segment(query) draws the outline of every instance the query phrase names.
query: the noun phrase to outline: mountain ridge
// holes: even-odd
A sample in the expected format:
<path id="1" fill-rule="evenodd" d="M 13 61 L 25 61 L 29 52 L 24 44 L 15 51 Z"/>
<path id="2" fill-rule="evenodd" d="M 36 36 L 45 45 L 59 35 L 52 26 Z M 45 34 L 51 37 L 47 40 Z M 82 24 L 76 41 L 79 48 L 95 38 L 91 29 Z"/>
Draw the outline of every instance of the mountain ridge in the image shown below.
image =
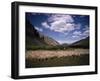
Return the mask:
<path id="1" fill-rule="evenodd" d="M 89 36 L 85 38 L 75 42 L 71 44 L 71 46 L 76 47 L 80 47 L 89 48 Z"/>
<path id="2" fill-rule="evenodd" d="M 26 49 L 31 46 L 55 46 L 60 44 L 55 40 L 52 38 L 39 33 L 31 23 L 26 19 Z"/>
<path id="3" fill-rule="evenodd" d="M 32 24 L 26 19 L 26 49 L 31 46 L 56 46 L 69 47 L 78 47 L 89 48 L 89 37 L 82 39 L 71 44 L 69 44 L 65 43 L 61 44 L 52 38 L 42 34 L 43 33 L 38 32 Z"/>

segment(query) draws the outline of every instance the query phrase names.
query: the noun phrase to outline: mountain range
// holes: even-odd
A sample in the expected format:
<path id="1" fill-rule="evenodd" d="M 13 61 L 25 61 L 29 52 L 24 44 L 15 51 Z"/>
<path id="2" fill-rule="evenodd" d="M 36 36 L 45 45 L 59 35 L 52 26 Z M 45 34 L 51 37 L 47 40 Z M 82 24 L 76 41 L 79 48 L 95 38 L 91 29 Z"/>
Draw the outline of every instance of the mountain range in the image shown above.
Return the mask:
<path id="1" fill-rule="evenodd" d="M 55 40 L 52 38 L 42 34 L 43 33 L 38 32 L 32 24 L 26 19 L 25 24 L 26 22 L 26 42 L 25 40 L 26 44 L 26 49 L 31 46 L 57 46 L 70 47 L 80 47 L 89 48 L 89 37 L 88 37 L 84 39 L 82 39 L 71 44 L 70 45 L 65 43 L 61 45 L 62 44 L 60 44 Z"/>
<path id="2" fill-rule="evenodd" d="M 82 39 L 71 44 L 72 45 L 70 46 L 77 47 L 89 48 L 89 37 L 85 37 L 87 38 Z"/>
<path id="3" fill-rule="evenodd" d="M 56 46 L 60 44 L 57 42 L 57 41 L 50 37 L 43 35 L 43 34 L 38 32 L 32 24 L 27 20 L 26 21 L 26 47 L 29 46 L 33 46 L 31 45 L 36 46 Z"/>

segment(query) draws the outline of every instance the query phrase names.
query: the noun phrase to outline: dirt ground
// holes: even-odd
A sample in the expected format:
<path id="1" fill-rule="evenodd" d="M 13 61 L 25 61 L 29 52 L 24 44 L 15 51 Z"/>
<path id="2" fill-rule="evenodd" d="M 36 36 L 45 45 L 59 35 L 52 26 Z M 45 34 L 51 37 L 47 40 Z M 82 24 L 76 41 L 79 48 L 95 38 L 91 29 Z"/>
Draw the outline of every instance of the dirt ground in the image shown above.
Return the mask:
<path id="1" fill-rule="evenodd" d="M 33 50 L 27 51 L 26 52 L 26 58 L 42 58 L 40 59 L 45 58 L 53 57 L 57 57 L 60 58 L 58 57 L 69 56 L 76 55 L 89 54 L 89 49 L 74 49 L 72 50 L 51 50 L 53 51 L 49 50 L 37 50 L 31 51 Z"/>

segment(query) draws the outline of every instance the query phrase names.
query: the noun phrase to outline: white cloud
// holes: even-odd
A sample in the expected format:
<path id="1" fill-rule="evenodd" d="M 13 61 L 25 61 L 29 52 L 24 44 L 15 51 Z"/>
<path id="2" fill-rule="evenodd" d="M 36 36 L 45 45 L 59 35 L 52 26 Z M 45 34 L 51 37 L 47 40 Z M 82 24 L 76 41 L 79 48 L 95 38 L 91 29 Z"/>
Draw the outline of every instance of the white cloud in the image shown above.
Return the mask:
<path id="1" fill-rule="evenodd" d="M 40 27 L 35 27 L 36 30 L 42 32 L 44 30 L 40 28 L 38 28 Z"/>
<path id="2" fill-rule="evenodd" d="M 82 35 L 81 31 L 74 31 L 73 34 L 76 35 Z"/>
<path id="3" fill-rule="evenodd" d="M 41 23 L 42 26 L 51 30 L 57 32 L 63 33 L 72 31 L 76 29 L 79 30 L 81 28 L 81 24 L 80 23 L 76 24 L 74 23 L 74 19 L 72 15 L 65 15 L 59 14 L 61 15 L 53 14 L 52 15 L 48 15 L 48 17 L 47 21 Z M 48 22 L 48 23 L 47 24 L 47 22 Z"/>
<path id="4" fill-rule="evenodd" d="M 48 19 L 47 20 L 47 21 L 41 23 L 43 27 L 48 28 L 53 31 L 57 32 L 61 32 L 62 33 L 66 31 L 71 31 L 75 29 L 76 25 L 73 23 L 74 21 L 73 17 L 70 15 L 56 15 L 52 14 L 54 15 L 50 15 Z M 49 22 L 49 26 L 48 24 Z M 47 22 L 48 22 L 48 23 L 47 24 Z"/>
<path id="5" fill-rule="evenodd" d="M 79 36 L 75 35 L 71 36 L 74 38 L 79 38 Z"/>
<path id="6" fill-rule="evenodd" d="M 62 33 L 66 36 L 70 33 L 68 32 L 67 32 Z"/>
<path id="7" fill-rule="evenodd" d="M 71 37 L 76 38 L 80 38 L 82 36 L 82 32 L 80 31 L 74 31 L 73 34 L 73 36 Z"/>
<path id="8" fill-rule="evenodd" d="M 74 21 L 71 15 L 61 15 L 63 14 L 59 15 L 56 14 L 54 15 L 55 14 L 51 15 L 48 19 L 49 22 L 53 22 L 61 20 L 62 21 L 70 22 L 74 22 Z"/>
<path id="9" fill-rule="evenodd" d="M 73 36 L 71 37 L 76 38 L 82 38 L 80 39 L 85 38 L 89 36 L 89 27 L 85 27 L 83 30 L 83 32 L 79 31 L 75 31 L 73 32 Z"/>
<path id="10" fill-rule="evenodd" d="M 70 31 L 74 30 L 74 24 L 68 23 L 67 23 L 64 21 L 58 20 L 60 21 L 56 21 L 52 23 L 51 22 L 51 26 L 50 29 L 54 31 L 59 32 Z"/>
<path id="11" fill-rule="evenodd" d="M 85 36 L 89 36 L 89 27 L 86 25 L 84 29 L 82 30 L 84 30 L 83 35 Z"/>
<path id="12" fill-rule="evenodd" d="M 46 28 L 50 28 L 50 26 L 46 23 L 48 22 L 44 22 L 43 21 L 42 26 Z"/>

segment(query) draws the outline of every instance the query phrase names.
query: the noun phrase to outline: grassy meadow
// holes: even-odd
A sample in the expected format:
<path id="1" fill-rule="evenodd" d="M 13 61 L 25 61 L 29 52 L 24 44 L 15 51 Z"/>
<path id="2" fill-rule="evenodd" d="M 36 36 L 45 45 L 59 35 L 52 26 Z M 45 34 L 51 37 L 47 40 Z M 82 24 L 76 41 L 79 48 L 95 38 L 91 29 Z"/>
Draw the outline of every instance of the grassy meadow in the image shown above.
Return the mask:
<path id="1" fill-rule="evenodd" d="M 60 47 L 62 48 L 56 47 L 58 48 L 54 47 L 53 48 L 49 47 L 44 47 L 46 48 L 40 47 L 41 48 L 37 47 L 35 48 L 34 46 L 33 50 L 31 47 L 31 49 L 26 51 L 26 61 L 25 59 L 26 63 L 26 68 L 35 68 L 39 67 L 37 68 L 42 67 L 51 67 L 66 66 L 74 66 L 85 65 L 89 65 L 89 49 L 79 48 L 68 48 Z"/>

